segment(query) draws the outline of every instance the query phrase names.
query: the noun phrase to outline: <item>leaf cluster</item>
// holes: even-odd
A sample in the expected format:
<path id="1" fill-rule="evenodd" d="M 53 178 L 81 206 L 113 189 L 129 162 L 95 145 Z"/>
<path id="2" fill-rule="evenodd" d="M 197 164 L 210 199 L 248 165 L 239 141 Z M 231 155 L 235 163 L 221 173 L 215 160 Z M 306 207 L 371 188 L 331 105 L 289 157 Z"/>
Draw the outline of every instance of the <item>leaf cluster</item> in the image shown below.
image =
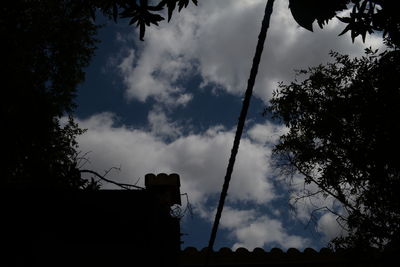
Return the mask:
<path id="1" fill-rule="evenodd" d="M 365 57 L 352 59 L 348 56 L 332 52 L 335 62 L 299 71 L 296 81 L 289 84 L 279 84 L 279 90 L 275 91 L 267 112 L 271 112 L 274 117 L 280 119 L 289 128 L 289 132 L 281 137 L 273 153 L 278 165 L 289 173 L 297 173 L 303 175 L 306 183 L 314 183 L 325 192 L 339 200 L 349 215 L 346 222 L 349 229 L 349 236 L 345 240 L 347 245 L 356 246 L 372 246 L 383 247 L 400 235 L 400 204 L 397 198 L 400 193 L 400 159 L 397 155 L 400 150 L 400 127 L 398 120 L 400 113 L 400 53 L 396 51 L 386 52 L 378 55 L 376 50 L 367 49 Z"/>
<path id="2" fill-rule="evenodd" d="M 330 1 L 301 0 L 289 0 L 289 8 L 291 11 L 294 18 L 298 24 L 309 31 L 313 31 L 312 23 L 316 20 L 320 28 L 323 28 L 324 25 L 329 22 L 330 19 L 334 18 L 337 13 L 346 9 L 347 9 L 347 3 L 350 2 L 346 0 Z"/>
<path id="3" fill-rule="evenodd" d="M 294 18 L 300 26 L 312 31 L 312 23 L 316 20 L 321 28 L 340 12 L 350 8 L 351 10 L 348 16 L 336 17 L 343 23 L 347 24 L 344 29 L 339 35 L 341 35 L 349 31 L 353 42 L 357 36 L 361 36 L 364 42 L 367 33 L 371 34 L 374 32 L 383 32 L 383 37 L 387 37 L 388 44 L 398 46 L 400 45 L 400 18 L 397 13 L 397 5 L 396 1 L 388 0 L 343 0 L 329 1 L 307 0 L 290 0 L 290 8 Z"/>
<path id="4" fill-rule="evenodd" d="M 93 19 L 95 18 L 96 9 L 100 9 L 107 16 L 117 22 L 118 18 L 129 18 L 129 25 L 135 24 L 139 29 L 139 37 L 143 42 L 146 28 L 152 24 L 157 26 L 160 21 L 164 20 L 162 13 L 165 8 L 167 9 L 168 17 L 168 22 L 169 22 L 177 5 L 179 13 L 184 8 L 186 8 L 189 4 L 189 0 L 161 0 L 157 5 L 151 5 L 148 0 L 133 0 L 135 1 L 127 0 L 94 0 L 86 2 L 85 6 L 92 15 Z M 198 4 L 198 0 L 190 0 L 196 5 Z"/>

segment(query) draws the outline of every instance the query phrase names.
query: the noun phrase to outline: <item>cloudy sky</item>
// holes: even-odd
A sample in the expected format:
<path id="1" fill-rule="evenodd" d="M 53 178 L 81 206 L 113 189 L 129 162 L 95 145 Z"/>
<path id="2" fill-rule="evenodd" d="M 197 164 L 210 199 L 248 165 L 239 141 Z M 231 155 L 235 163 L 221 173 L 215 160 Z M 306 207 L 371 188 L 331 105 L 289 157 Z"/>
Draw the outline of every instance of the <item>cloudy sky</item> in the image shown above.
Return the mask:
<path id="1" fill-rule="evenodd" d="M 78 90 L 76 117 L 81 127 L 89 130 L 79 138 L 80 151 L 89 159 L 83 167 L 102 173 L 112 167 L 120 167 L 120 171 L 110 172 L 107 177 L 118 182 L 144 184 L 144 175 L 148 173 L 178 173 L 181 178 L 181 193 L 187 193 L 193 209 L 193 217 L 188 214 L 182 219 L 183 247 L 194 246 L 201 249 L 207 244 L 233 140 L 234 133 L 263 15 L 266 0 L 201 0 L 198 7 L 191 5 L 180 13 L 175 13 L 170 23 L 164 22 L 158 27 L 152 27 L 146 31 L 145 42 L 139 42 L 137 32 L 124 21 L 117 24 L 100 19 L 105 25 L 99 32 L 100 43 L 91 64 L 87 69 L 87 79 Z M 380 37 L 368 37 L 364 45 L 359 38 L 353 44 L 349 35 L 338 37 L 344 26 L 334 19 L 323 31 L 315 24 L 313 33 L 297 26 L 290 13 L 287 0 L 276 0 L 245 130 L 236 163 L 215 247 L 248 248 L 262 247 L 268 250 L 275 246 L 284 249 L 292 247 L 303 249 L 307 247 L 318 249 L 326 245 L 328 240 L 342 232 L 334 216 L 328 213 L 320 213 L 310 223 L 310 213 L 319 205 L 329 205 L 334 208 L 340 209 L 335 201 L 321 197 L 312 201 L 299 200 L 294 211 L 289 205 L 303 185 L 301 177 L 295 177 L 291 183 L 270 166 L 270 158 L 273 145 L 286 128 L 260 115 L 280 80 L 288 82 L 295 78 L 293 70 L 328 62 L 330 49 L 357 57 L 362 55 L 364 47 L 379 48 L 382 44 Z M 104 188 L 113 188 L 110 184 L 104 184 Z"/>

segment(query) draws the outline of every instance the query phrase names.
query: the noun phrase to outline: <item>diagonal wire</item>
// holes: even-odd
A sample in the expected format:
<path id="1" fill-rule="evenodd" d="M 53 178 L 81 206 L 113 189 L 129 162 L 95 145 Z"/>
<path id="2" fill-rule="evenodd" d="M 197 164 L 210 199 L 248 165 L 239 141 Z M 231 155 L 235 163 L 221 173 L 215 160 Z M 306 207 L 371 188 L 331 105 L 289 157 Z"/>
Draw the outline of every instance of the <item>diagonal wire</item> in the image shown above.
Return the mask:
<path id="1" fill-rule="evenodd" d="M 274 0 L 268 0 L 266 6 L 261 28 L 260 33 L 258 37 L 258 41 L 248 82 L 244 100 L 243 100 L 241 112 L 239 117 L 233 145 L 230 158 L 228 164 L 223 186 L 213 226 L 211 233 L 209 242 L 208 247 L 208 253 L 212 252 L 223 208 L 229 185 L 231 178 L 236 157 L 239 147 L 240 141 L 244 126 L 254 86 L 263 49 L 269 25 L 270 18 L 273 10 L 273 6 Z"/>

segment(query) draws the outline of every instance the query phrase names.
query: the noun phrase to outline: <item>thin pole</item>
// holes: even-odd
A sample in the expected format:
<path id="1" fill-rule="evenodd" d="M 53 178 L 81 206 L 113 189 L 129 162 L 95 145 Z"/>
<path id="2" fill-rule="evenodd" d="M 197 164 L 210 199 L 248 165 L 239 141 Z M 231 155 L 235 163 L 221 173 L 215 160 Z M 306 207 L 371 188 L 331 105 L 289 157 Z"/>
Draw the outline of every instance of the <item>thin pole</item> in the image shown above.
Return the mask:
<path id="1" fill-rule="evenodd" d="M 247 88 L 245 93 L 245 97 L 243 101 L 240 116 L 238 120 L 237 128 L 232 149 L 230 158 L 228 164 L 223 186 L 219 201 L 218 207 L 210 237 L 208 248 L 208 254 L 212 252 L 217 233 L 218 228 L 224 205 L 225 200 L 227 193 L 232 174 L 236 156 L 238 152 L 240 141 L 242 134 L 254 86 L 263 49 L 267 33 L 269 26 L 270 18 L 273 10 L 273 6 L 274 0 L 268 0 L 266 5 L 264 17 L 263 19 L 260 33 L 258 37 L 258 40 L 249 79 L 248 80 Z"/>

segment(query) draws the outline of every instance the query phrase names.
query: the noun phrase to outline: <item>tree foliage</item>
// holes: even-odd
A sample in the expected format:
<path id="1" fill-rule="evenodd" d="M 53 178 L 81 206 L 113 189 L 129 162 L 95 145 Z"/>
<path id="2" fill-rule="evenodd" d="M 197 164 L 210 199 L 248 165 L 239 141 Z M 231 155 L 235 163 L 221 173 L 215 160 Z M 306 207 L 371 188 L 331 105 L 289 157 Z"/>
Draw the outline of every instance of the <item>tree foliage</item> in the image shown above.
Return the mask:
<path id="1" fill-rule="evenodd" d="M 118 18 L 129 18 L 129 25 L 135 24 L 139 29 L 139 34 L 140 40 L 144 40 L 145 31 L 147 26 L 148 28 L 152 24 L 158 26 L 158 23 L 163 20 L 162 12 L 166 7 L 168 15 L 168 23 L 170 20 L 173 13 L 177 6 L 179 12 L 188 6 L 190 0 L 162 0 L 155 5 L 149 4 L 148 0 L 94 0 L 90 1 L 84 1 L 83 5 L 85 9 L 89 11 L 93 19 L 95 20 L 96 10 L 100 10 L 103 14 L 117 22 Z M 198 0 L 191 0 L 196 6 L 198 4 Z"/>
<path id="2" fill-rule="evenodd" d="M 359 36 L 364 40 L 367 33 L 370 34 L 376 31 L 383 32 L 383 36 L 386 37 L 389 44 L 399 46 L 400 44 L 400 16 L 398 16 L 397 2 L 392 0 L 339 0 L 331 1 L 309 0 L 289 0 L 290 8 L 294 18 L 299 25 L 311 31 L 313 22 L 316 21 L 321 28 L 331 19 L 339 14 L 337 13 L 352 8 L 348 16 L 338 17 L 339 20 L 347 25 L 340 35 L 350 31 L 352 40 Z"/>
<path id="3" fill-rule="evenodd" d="M 67 114 L 71 115 L 74 108 L 73 99 L 76 93 L 76 87 L 84 78 L 83 68 L 87 65 L 94 51 L 96 27 L 89 18 L 87 13 L 80 8 L 76 1 L 9 1 L 1 6 L 0 12 L 2 43 L 2 62 L 3 102 L 1 106 L 3 121 L 2 127 L 5 144 L 3 148 L 5 159 L 2 182 L 43 186 L 70 187 L 78 187 L 83 186 L 84 182 L 76 171 L 76 162 L 75 158 L 76 146 L 75 136 L 82 132 L 70 117 L 69 121 L 65 123 L 60 122 L 60 118 Z"/>
<path id="4" fill-rule="evenodd" d="M 341 202 L 348 215 L 345 219 L 349 233 L 347 237 L 336 239 L 336 245 L 364 247 L 373 246 L 382 248 L 391 243 L 398 242 L 400 234 L 400 203 L 398 199 L 400 192 L 400 158 L 397 154 L 400 150 L 400 126 L 398 122 L 400 115 L 400 51 L 387 52 L 377 55 L 375 51 L 368 49 L 365 57 L 352 59 L 348 56 L 331 53 L 336 62 L 299 71 L 297 76 L 304 75 L 303 80 L 297 80 L 289 84 L 280 83 L 279 88 L 274 94 L 268 111 L 272 112 L 273 116 L 282 120 L 290 131 L 281 137 L 274 151 L 274 157 L 281 169 L 293 175 L 298 174 L 304 176 L 306 184 L 315 183 L 326 194 L 333 196 Z"/>
<path id="5" fill-rule="evenodd" d="M 189 0 L 162 0 L 155 6 L 147 5 L 148 1 L 112 0 L 82 0 L 36 1 L 17 0 L 5 2 L 0 8 L 0 32 L 2 37 L 2 62 L 1 71 L 3 86 L 3 102 L 1 106 L 3 137 L 5 141 L 3 148 L 4 167 L 1 180 L 1 184 L 32 187 L 32 186 L 58 188 L 96 188 L 95 184 L 89 183 L 81 177 L 78 168 L 77 146 L 76 137 L 83 132 L 73 120 L 74 102 L 77 85 L 83 81 L 85 74 L 83 68 L 88 65 L 95 50 L 97 41 L 95 37 L 98 27 L 95 21 L 95 12 L 101 12 L 110 19 L 130 17 L 130 24 L 135 23 L 140 29 L 140 38 L 143 39 L 145 28 L 163 19 L 161 15 L 156 13 L 167 7 L 169 20 L 176 6 L 180 10 L 189 4 Z M 65 122 L 60 119 L 66 117 L 70 117 Z M 191 1 L 197 5 L 196 0 Z"/>

